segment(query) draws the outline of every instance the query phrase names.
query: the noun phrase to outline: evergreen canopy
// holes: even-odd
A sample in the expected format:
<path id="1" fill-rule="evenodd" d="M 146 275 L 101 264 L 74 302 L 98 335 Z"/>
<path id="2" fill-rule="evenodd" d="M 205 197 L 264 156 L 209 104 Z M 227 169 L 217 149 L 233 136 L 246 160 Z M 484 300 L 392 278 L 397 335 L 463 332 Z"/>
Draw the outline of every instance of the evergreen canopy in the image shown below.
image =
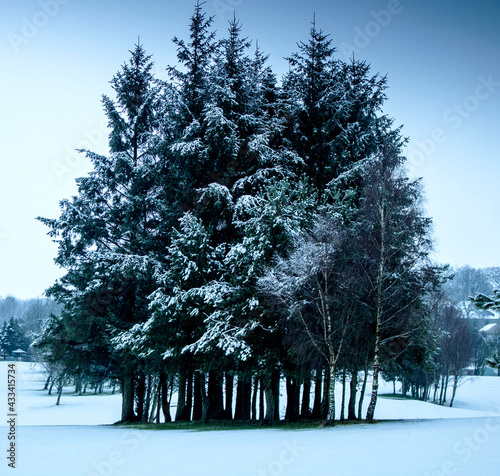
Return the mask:
<path id="1" fill-rule="evenodd" d="M 163 83 L 154 77 L 151 58 L 140 43 L 111 82 L 116 98 L 102 97 L 109 124 L 109 156 L 82 151 L 95 167 L 88 176 L 78 179 L 78 195 L 61 201 L 61 217 L 54 219 L 40 218 L 59 247 L 56 263 L 68 271 L 47 293 L 63 305 L 63 311 L 41 341 L 48 347 L 58 346 L 61 362 L 74 369 L 74 355 L 81 351 L 86 373 L 96 361 L 123 384 L 122 420 L 148 419 L 147 395 L 158 388 L 166 406 L 168 381 L 175 381 L 179 389 L 177 419 L 231 418 L 233 378 L 237 378 L 236 406 L 238 418 L 250 418 L 251 386 L 265 394 L 266 421 L 279 418 L 279 379 L 287 377 L 289 419 L 298 417 L 299 398 L 291 395 L 316 376 L 316 416 L 324 387 L 321 415 L 334 420 L 331 397 L 337 371 L 344 369 L 354 376 L 366 362 L 372 362 L 376 373 L 393 356 L 387 343 L 399 336 L 402 347 L 416 340 L 426 322 L 425 299 L 436 271 L 429 265 L 429 223 L 420 206 L 420 184 L 404 176 L 403 137 L 383 113 L 387 78 L 371 74 L 369 65 L 356 59 L 346 63 L 336 58 L 331 39 L 313 23 L 309 37 L 289 59 L 290 70 L 279 83 L 263 52 L 242 35 L 242 24 L 234 17 L 225 38 L 217 40 L 211 22 L 197 1 L 190 24 L 188 41 L 176 38 L 178 65 L 167 68 L 171 78 Z M 306 273 L 295 280 L 284 310 L 276 305 L 272 288 L 263 293 L 258 280 L 290 259 L 283 281 L 300 269 Z M 323 247 L 318 240 L 318 222 L 331 231 L 324 236 L 328 256 L 317 269 L 309 250 Z M 345 339 L 351 347 L 337 345 Z"/>

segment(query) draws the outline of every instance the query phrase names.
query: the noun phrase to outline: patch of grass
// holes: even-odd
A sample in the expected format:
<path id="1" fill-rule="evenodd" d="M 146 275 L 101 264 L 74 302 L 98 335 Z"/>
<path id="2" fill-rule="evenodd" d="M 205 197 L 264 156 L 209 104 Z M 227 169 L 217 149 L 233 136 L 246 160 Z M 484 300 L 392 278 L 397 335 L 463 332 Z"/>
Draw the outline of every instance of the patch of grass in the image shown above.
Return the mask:
<path id="1" fill-rule="evenodd" d="M 405 400 L 418 400 L 408 395 L 405 396 L 401 394 L 385 393 L 387 394 L 380 394 L 378 395 L 379 397 L 396 399 Z"/>
<path id="2" fill-rule="evenodd" d="M 271 429 L 290 430 L 319 429 L 325 427 L 325 420 L 311 420 L 295 422 L 289 422 L 280 420 L 271 424 L 264 424 L 260 421 L 251 421 L 245 422 L 228 420 L 230 421 L 209 421 L 204 423 L 198 422 L 175 422 L 155 424 L 156 423 L 116 423 L 112 426 L 120 426 L 139 430 L 162 431 L 182 430 L 199 431 L 230 431 Z M 367 423 L 361 420 L 351 421 L 345 420 L 343 421 L 335 421 L 335 425 L 328 427 L 344 426 Z"/>

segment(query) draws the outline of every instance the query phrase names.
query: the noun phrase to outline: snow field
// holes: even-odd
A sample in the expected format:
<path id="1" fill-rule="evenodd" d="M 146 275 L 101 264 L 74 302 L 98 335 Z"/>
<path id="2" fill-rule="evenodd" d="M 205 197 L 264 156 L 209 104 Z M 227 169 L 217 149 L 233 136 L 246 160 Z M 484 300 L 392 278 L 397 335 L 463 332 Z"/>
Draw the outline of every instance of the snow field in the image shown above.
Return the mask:
<path id="1" fill-rule="evenodd" d="M 498 454 L 500 418 L 431 420 L 420 422 L 397 422 L 348 426 L 313 430 L 260 430 L 195 432 L 191 431 L 146 431 L 109 427 L 40 426 L 19 428 L 19 444 L 17 476 L 103 476 L 184 475 L 223 476 L 288 475 L 292 476 L 365 475 L 465 475 L 498 476 L 499 462 Z"/>
<path id="2" fill-rule="evenodd" d="M 376 419 L 402 419 L 398 421 L 342 426 L 312 430 L 293 430 L 271 429 L 225 431 L 151 431 L 96 425 L 119 420 L 121 395 L 74 396 L 69 393 L 63 394 L 60 407 L 55 406 L 56 396 L 47 396 L 39 370 L 28 363 L 16 363 L 18 420 L 15 476 L 135 476 L 178 475 L 235 476 L 288 475 L 292 476 L 365 475 L 420 475 L 424 476 L 459 475 L 499 476 L 500 464 L 498 449 L 500 442 L 500 378 L 486 377 L 468 380 L 458 390 L 455 408 L 441 407 L 430 403 L 381 397 L 377 404 Z M 5 455 L 8 428 L 4 419 L 0 424 L 0 447 Z M 0 395 L 4 394 L 7 362 L 0 362 Z M 7 458 L 0 460 L 1 474 L 8 474 Z M 381 392 L 390 394 L 393 384 L 385 384 Z M 4 397 L 4 416 L 8 413 Z"/>

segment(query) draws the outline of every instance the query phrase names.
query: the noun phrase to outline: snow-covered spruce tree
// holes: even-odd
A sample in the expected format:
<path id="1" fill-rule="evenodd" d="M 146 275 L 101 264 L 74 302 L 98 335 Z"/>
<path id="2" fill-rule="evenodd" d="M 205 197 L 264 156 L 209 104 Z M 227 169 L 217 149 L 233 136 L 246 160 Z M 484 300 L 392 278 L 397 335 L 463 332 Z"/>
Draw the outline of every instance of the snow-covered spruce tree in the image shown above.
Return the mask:
<path id="1" fill-rule="evenodd" d="M 334 58 L 335 49 L 329 36 L 319 29 L 314 20 L 308 42 L 298 44 L 299 52 L 292 55 L 289 59 L 291 69 L 284 79 L 283 91 L 284 101 L 284 111 L 287 127 L 284 134 L 288 148 L 297 152 L 305 163 L 304 171 L 314 185 L 320 192 L 320 199 L 327 188 L 338 188 L 339 176 L 342 176 L 342 192 L 359 183 L 359 174 L 352 175 L 352 171 L 359 162 L 371 156 L 379 150 L 383 141 L 380 136 L 380 130 L 387 130 L 387 120 L 381 113 L 385 98 L 386 78 L 377 75 L 371 76 L 369 65 L 363 62 L 353 60 L 348 64 Z"/>
<path id="2" fill-rule="evenodd" d="M 246 55 L 250 42 L 241 36 L 241 26 L 234 18 L 229 25 L 228 38 L 218 43 L 213 62 L 208 71 L 208 92 L 200 116 L 187 125 L 181 137 L 170 147 L 180 163 L 184 160 L 193 165 L 189 170 L 189 187 L 192 192 L 187 201 L 194 217 L 198 217 L 209 235 L 212 248 L 226 251 L 243 238 L 244 230 L 236 226 L 234 203 L 244 194 L 254 194 L 273 177 L 284 177 L 288 172 L 286 165 L 296 157 L 292 154 L 284 154 L 272 147 L 275 125 L 272 121 L 276 92 L 275 79 L 270 68 L 265 67 L 265 56 L 257 49 L 253 59 Z M 218 400 L 215 406 L 220 408 L 222 376 L 226 378 L 226 395 L 230 394 L 232 376 L 226 371 L 228 366 L 240 373 L 238 389 L 243 385 L 247 390 L 252 364 L 244 358 L 246 346 L 241 338 L 248 327 L 243 314 L 236 325 L 231 319 L 236 308 L 245 308 L 247 297 L 241 302 L 235 300 L 236 294 L 229 291 L 240 277 L 229 275 L 227 259 L 222 256 L 219 276 L 200 280 L 194 286 L 207 295 L 207 304 L 216 299 L 217 304 L 204 320 L 198 318 L 203 330 L 202 335 L 192 341 L 182 354 L 187 360 L 193 353 L 199 369 L 210 370 L 207 401 Z M 179 278 L 165 272 L 161 292 L 155 299 L 156 309 L 161 309 L 160 301 L 170 299 L 172 290 L 191 291 Z M 247 415 L 249 407 L 245 392 L 237 390 L 237 409 L 245 407 L 240 415 Z M 199 259 L 200 249 L 185 250 L 196 255 L 189 259 L 194 262 Z M 220 363 L 219 369 L 207 365 L 216 361 Z M 231 411 L 231 405 L 227 402 L 224 415 Z M 217 357 L 222 350 L 226 358 Z M 192 306 L 196 307 L 195 301 L 188 301 Z M 208 417 L 214 413 L 209 409 Z"/>
<path id="3" fill-rule="evenodd" d="M 243 194 L 253 194 L 273 176 L 283 177 L 288 171 L 285 167 L 295 161 L 296 157 L 277 150 L 273 142 L 279 134 L 279 122 L 276 117 L 276 107 L 275 102 L 278 92 L 275 77 L 270 67 L 266 66 L 267 57 L 257 47 L 253 58 L 247 54 L 251 43 L 248 39 L 241 36 L 241 24 L 234 18 L 229 24 L 228 36 L 217 43 L 206 81 L 208 88 L 201 115 L 196 121 L 188 125 L 180 140 L 173 147 L 173 151 L 195 162 L 195 167 L 192 171 L 192 187 L 200 190 L 198 198 L 203 188 L 213 183 L 217 183 L 227 188 L 237 198 Z"/>
<path id="4" fill-rule="evenodd" d="M 180 72 L 175 68 L 170 68 L 180 100 L 179 134 L 170 148 L 172 159 L 180 173 L 181 180 L 184 184 L 182 207 L 191 211 L 181 221 L 182 235 L 173 238 L 178 245 L 182 240 L 191 240 L 185 221 L 197 224 L 209 238 L 207 244 L 215 249 L 234 238 L 231 224 L 232 198 L 224 179 L 227 175 L 228 162 L 237 154 L 237 127 L 230 118 L 225 116 L 220 104 L 220 97 L 214 93 L 216 70 L 223 70 L 223 66 L 214 62 L 214 56 L 221 60 L 220 52 L 216 52 L 214 34 L 209 31 L 212 20 L 201 11 L 202 4 L 197 3 L 191 22 L 191 41 L 186 45 L 183 40 L 173 39 L 178 47 L 178 60 L 187 72 Z M 184 301 L 184 309 L 187 314 L 193 313 L 191 331 L 187 321 L 181 324 L 187 326 L 185 337 L 175 354 L 179 364 L 179 387 L 180 403 L 176 418 L 180 420 L 189 418 L 187 407 L 184 402 L 193 398 L 193 377 L 197 388 L 194 394 L 194 415 L 205 418 L 223 417 L 224 412 L 220 411 L 222 394 L 221 384 L 222 361 L 217 369 L 206 364 L 199 354 L 194 360 L 190 351 L 183 351 L 184 347 L 197 341 L 199 336 L 194 332 L 204 325 L 203 313 L 198 312 L 198 300 L 188 297 L 190 291 L 210 284 L 209 274 L 203 275 L 207 270 L 202 267 L 189 281 L 185 281 L 181 273 L 172 273 L 170 263 L 159 276 L 161 287 L 154 299 L 155 317 L 158 321 L 173 319 L 168 313 L 162 317 L 161 313 L 167 311 L 172 300 Z M 183 258 L 193 263 L 212 260 L 209 248 L 191 246 L 183 245 Z M 199 396 L 205 393 L 204 381 L 206 371 L 210 373 L 206 401 L 214 401 L 208 406 L 202 406 Z M 212 354 L 206 359 L 215 361 Z M 167 261 L 173 259 L 169 251 Z M 217 50 L 223 49 L 219 42 Z"/>
<path id="5" fill-rule="evenodd" d="M 190 413 L 186 400 L 190 399 L 186 393 L 189 383 L 188 378 L 193 379 L 193 371 L 203 381 L 207 373 L 216 370 L 220 370 L 224 363 L 224 351 L 206 347 L 203 342 L 206 323 L 216 308 L 226 289 L 225 285 L 221 280 L 224 245 L 215 248 L 212 246 L 211 233 L 191 212 L 187 212 L 180 221 L 178 230 L 174 230 L 171 244 L 167 250 L 165 267 L 157 279 L 162 285 L 152 296 L 153 317 L 140 331 L 139 335 L 149 334 L 154 336 L 157 332 L 161 332 L 161 344 L 164 359 L 179 369 L 179 400 L 176 420 L 190 419 Z M 209 401 L 214 395 L 207 395 L 200 386 L 200 394 L 195 396 L 195 406 L 204 403 L 200 419 L 223 418 L 220 409 L 221 401 Z M 197 400 L 201 395 L 207 401 L 201 402 Z"/>
<path id="6" fill-rule="evenodd" d="M 13 315 L 8 320 L 4 321 L 0 329 L 0 347 L 2 350 L 3 357 L 12 356 L 12 351 L 20 349 L 25 351 L 28 351 L 30 344 L 28 337 L 24 334 L 18 321 Z"/>
<path id="7" fill-rule="evenodd" d="M 329 37 L 313 22 L 308 42 L 298 44 L 300 50 L 289 58 L 291 69 L 285 77 L 279 110 L 284 124 L 282 135 L 284 143 L 289 151 L 294 151 L 304 164 L 302 170 L 318 192 L 318 201 L 326 201 L 337 209 L 347 224 L 353 219 L 359 204 L 365 166 L 370 157 L 380 151 L 385 141 L 390 137 L 396 141 L 400 131 L 392 129 L 392 121 L 383 116 L 382 109 L 385 98 L 386 78 L 371 74 L 367 63 L 353 60 L 347 63 L 334 58 L 335 50 Z M 364 350 L 360 352 L 354 351 L 351 358 L 342 365 L 350 365 L 351 389 L 356 390 L 358 369 L 366 367 L 368 357 Z M 355 312 L 359 315 L 356 338 L 352 333 L 348 337 L 351 341 L 361 345 L 367 335 L 365 321 L 361 317 L 365 310 L 361 307 Z M 354 414 L 355 390 L 350 405 L 352 419 Z M 319 400 L 316 400 L 315 415 L 319 416 Z M 321 367 L 316 370 L 317 377 L 323 372 Z M 322 380 L 317 379 L 318 391 Z M 323 410 L 327 406 L 324 400 Z"/>
<path id="8" fill-rule="evenodd" d="M 305 174 L 312 179 L 312 183 L 318 190 L 323 190 L 328 181 L 329 176 L 328 171 L 331 166 L 332 154 L 332 142 L 339 132 L 340 116 L 344 116 L 348 113 L 349 105 L 342 96 L 342 82 L 340 63 L 332 58 L 335 50 L 332 46 L 332 42 L 322 30 L 318 30 L 314 20 L 310 33 L 310 37 L 308 43 L 298 42 L 300 52 L 294 54 L 289 58 L 290 72 L 285 76 L 283 85 L 288 123 L 287 136 L 290 142 L 289 147 L 296 151 L 305 163 Z"/>
<path id="9" fill-rule="evenodd" d="M 265 420 L 270 422 L 277 418 L 278 402 L 279 395 L 276 390 L 283 357 L 282 329 L 276 312 L 268 307 L 257 295 L 256 281 L 276 252 L 286 254 L 297 232 L 310 226 L 312 213 L 316 203 L 316 196 L 305 180 L 296 184 L 287 180 L 273 182 L 254 197 L 245 195 L 237 201 L 234 212 L 234 222 L 237 229 L 242 235 L 242 239 L 232 243 L 224 259 L 223 265 L 224 293 L 219 292 L 220 299 L 217 306 L 207 320 L 205 334 L 195 346 L 199 349 L 210 346 L 223 349 L 227 356 L 233 355 L 241 385 L 238 393 L 244 401 L 248 403 L 247 414 L 249 413 L 250 390 L 248 379 L 253 374 L 259 377 L 263 386 L 266 402 Z M 209 293 L 214 287 L 214 283 L 206 289 Z"/>
<path id="10" fill-rule="evenodd" d="M 177 47 L 177 58 L 183 70 L 170 66 L 168 70 L 178 89 L 182 104 L 182 124 L 186 127 L 192 125 L 194 121 L 200 121 L 201 115 L 208 99 L 208 72 L 211 65 L 215 48 L 215 32 L 209 30 L 214 19 L 207 16 L 203 9 L 204 2 L 197 1 L 194 12 L 190 19 L 190 38 L 188 43 L 174 36 L 173 42 Z"/>
<path id="11" fill-rule="evenodd" d="M 134 420 L 134 391 L 137 375 L 141 370 L 142 363 L 135 354 L 115 350 L 112 339 L 138 322 L 145 321 L 148 316 L 148 302 L 146 298 L 154 289 L 152 263 L 162 242 L 157 230 L 162 217 L 158 214 L 160 193 L 156 170 L 158 163 L 155 135 L 158 90 L 151 71 L 152 63 L 139 43 L 131 53 L 130 61 L 122 66 L 111 82 L 116 95 L 116 101 L 103 97 L 104 108 L 109 120 L 110 134 L 110 156 L 104 156 L 88 151 L 84 151 L 93 164 L 93 170 L 88 176 L 78 179 L 78 195 L 60 202 L 61 216 L 57 219 L 39 218 L 52 229 L 49 233 L 59 245 L 56 263 L 68 272 L 46 293 L 63 305 L 62 325 L 71 328 L 75 341 L 88 349 L 98 342 L 99 353 L 105 352 L 113 374 L 121 379 L 123 392 L 122 421 Z"/>
<path id="12" fill-rule="evenodd" d="M 279 148 L 280 120 L 275 111 L 277 94 L 276 81 L 270 68 L 265 66 L 266 58 L 257 47 L 253 59 L 245 54 L 251 42 L 241 36 L 241 25 L 234 19 L 230 22 L 228 38 L 221 41 L 212 73 L 212 100 L 208 105 L 205 112 L 207 120 L 206 138 L 208 155 L 214 165 L 213 176 L 219 185 L 215 188 L 210 184 L 208 190 L 212 193 L 202 192 L 206 199 L 200 202 L 204 208 L 199 213 L 205 223 L 212 223 L 215 241 L 226 241 L 232 250 L 236 249 L 248 230 L 239 223 L 241 218 L 236 215 L 241 206 L 266 189 L 274 178 L 282 179 L 293 176 L 294 163 L 299 161 L 295 155 Z M 215 322 L 230 329 L 237 342 L 255 325 L 260 309 L 255 307 L 255 289 L 249 284 L 253 276 L 252 269 L 245 269 L 239 264 L 240 275 L 230 271 L 225 280 L 236 290 L 225 297 L 224 313 L 218 316 Z M 255 366 L 260 367 L 254 358 L 237 362 L 238 376 L 236 415 L 245 418 L 250 412 L 250 378 Z M 222 224 L 220 218 L 226 216 L 219 207 L 229 193 L 232 197 L 233 208 L 225 207 L 230 217 Z M 225 261 L 229 269 L 235 265 L 235 254 L 230 251 Z M 210 188 L 221 191 L 217 200 Z M 250 266 L 255 269 L 256 261 Z"/>
<path id="13" fill-rule="evenodd" d="M 241 38 L 241 24 L 235 19 L 230 22 L 228 36 L 219 42 L 213 67 L 210 72 L 210 99 L 207 103 L 204 112 L 203 128 L 206 157 L 206 169 L 209 173 L 201 184 L 206 187 L 211 182 L 215 182 L 226 187 L 230 190 L 238 178 L 247 175 L 251 166 L 250 157 L 245 153 L 244 143 L 252 133 L 255 126 L 252 122 L 252 118 L 249 114 L 253 99 L 249 76 L 250 62 L 247 52 L 250 42 L 247 38 Z"/>
<path id="14" fill-rule="evenodd" d="M 203 113 L 210 96 L 210 81 L 209 74 L 213 64 L 213 60 L 216 47 L 215 33 L 210 30 L 213 19 L 207 16 L 203 9 L 204 2 L 197 1 L 194 12 L 190 20 L 190 35 L 188 41 L 175 37 L 173 41 L 177 48 L 178 66 L 166 68 L 172 78 L 166 87 L 171 93 L 171 100 L 174 104 L 174 109 L 172 141 L 167 141 L 168 151 L 170 158 L 169 170 L 175 170 L 178 182 L 177 191 L 183 211 L 191 210 L 195 207 L 196 197 L 196 190 L 202 183 L 206 183 L 207 166 L 204 142 Z"/>

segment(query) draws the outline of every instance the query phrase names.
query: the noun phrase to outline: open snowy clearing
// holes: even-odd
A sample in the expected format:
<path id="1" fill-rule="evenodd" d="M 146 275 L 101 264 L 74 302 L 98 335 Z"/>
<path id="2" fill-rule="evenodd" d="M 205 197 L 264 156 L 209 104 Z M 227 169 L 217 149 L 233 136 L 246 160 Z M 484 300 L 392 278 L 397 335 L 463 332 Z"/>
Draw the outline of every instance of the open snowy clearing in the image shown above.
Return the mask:
<path id="1" fill-rule="evenodd" d="M 38 370 L 25 363 L 16 363 L 17 397 L 16 470 L 9 469 L 7 457 L 3 457 L 1 474 L 13 474 L 25 476 L 84 476 L 199 475 L 209 476 L 296 475 L 304 476 L 323 475 L 472 475 L 491 476 L 500 474 L 500 378 L 486 377 L 469 380 L 459 388 L 455 408 L 440 407 L 429 403 L 380 397 L 375 418 L 407 420 L 372 424 L 363 424 L 313 430 L 282 430 L 274 429 L 200 432 L 192 431 L 148 431 L 96 425 L 119 420 L 121 395 L 83 396 L 63 395 L 60 406 L 55 406 L 56 396 L 46 396 Z M 5 455 L 8 447 L 8 427 L 3 423 L 0 433 Z M 2 394 L 6 388 L 6 362 L 0 362 L 0 374 Z M 383 392 L 390 392 L 391 386 L 387 385 Z"/>

